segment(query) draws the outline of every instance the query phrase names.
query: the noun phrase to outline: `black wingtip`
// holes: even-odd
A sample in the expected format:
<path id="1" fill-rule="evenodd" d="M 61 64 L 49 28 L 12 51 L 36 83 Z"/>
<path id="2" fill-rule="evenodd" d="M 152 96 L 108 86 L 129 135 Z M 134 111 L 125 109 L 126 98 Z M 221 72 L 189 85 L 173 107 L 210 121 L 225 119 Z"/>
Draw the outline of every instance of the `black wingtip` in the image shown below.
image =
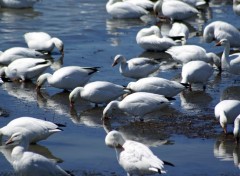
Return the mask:
<path id="1" fill-rule="evenodd" d="M 184 86 L 186 87 L 184 88 L 189 88 L 190 86 L 190 84 L 186 83 L 179 83 L 182 84 Z"/>
<path id="2" fill-rule="evenodd" d="M 175 98 L 171 97 L 164 97 L 170 101 L 175 100 L 177 100 Z"/>
<path id="3" fill-rule="evenodd" d="M 167 161 L 163 161 L 164 163 L 164 165 L 168 165 L 174 167 L 175 167 L 175 165 Z"/>
<path id="4" fill-rule="evenodd" d="M 176 40 L 180 40 L 184 38 L 184 36 L 167 36 L 170 38 L 174 40 L 175 41 Z"/>
<path id="5" fill-rule="evenodd" d="M 88 69 L 92 71 L 87 74 L 90 75 L 96 72 L 98 72 L 101 67 L 85 67 L 83 68 Z"/>
<path id="6" fill-rule="evenodd" d="M 59 127 L 66 127 L 66 125 L 58 123 L 54 123 Z"/>

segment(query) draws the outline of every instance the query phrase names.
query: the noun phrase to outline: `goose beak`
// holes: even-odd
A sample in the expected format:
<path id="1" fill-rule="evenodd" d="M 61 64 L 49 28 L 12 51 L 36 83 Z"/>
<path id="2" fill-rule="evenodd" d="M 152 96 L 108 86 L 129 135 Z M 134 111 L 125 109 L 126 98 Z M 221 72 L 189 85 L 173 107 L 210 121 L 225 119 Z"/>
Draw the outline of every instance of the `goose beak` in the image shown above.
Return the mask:
<path id="1" fill-rule="evenodd" d="M 117 62 L 113 62 L 112 66 L 113 68 L 116 64 L 117 66 Z"/>
<path id="2" fill-rule="evenodd" d="M 74 102 L 72 101 L 70 101 L 70 108 L 74 108 Z"/>
<path id="3" fill-rule="evenodd" d="M 39 92 L 40 92 L 40 88 L 42 87 L 37 85 L 36 87 L 36 91 Z"/>
<path id="4" fill-rule="evenodd" d="M 218 42 L 214 45 L 217 46 L 221 46 L 221 42 Z"/>
<path id="5" fill-rule="evenodd" d="M 112 118 L 105 115 L 102 116 L 102 121 L 111 119 Z"/>
<path id="6" fill-rule="evenodd" d="M 12 138 L 8 139 L 5 143 L 5 145 L 8 145 L 13 143 Z"/>

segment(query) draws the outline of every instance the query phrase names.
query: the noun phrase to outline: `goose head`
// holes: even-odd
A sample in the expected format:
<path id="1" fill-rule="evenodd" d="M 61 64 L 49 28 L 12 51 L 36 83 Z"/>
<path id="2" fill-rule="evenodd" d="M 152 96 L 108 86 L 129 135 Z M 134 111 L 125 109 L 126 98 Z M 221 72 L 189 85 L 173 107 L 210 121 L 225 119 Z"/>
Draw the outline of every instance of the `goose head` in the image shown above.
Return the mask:
<path id="1" fill-rule="evenodd" d="M 119 132 L 115 130 L 112 131 L 111 131 L 106 135 L 105 139 L 105 143 L 108 147 L 115 148 L 122 148 L 120 149 L 124 148 L 122 147 L 125 142 L 125 140 L 120 132 Z"/>
<path id="2" fill-rule="evenodd" d="M 85 88 L 81 87 L 75 87 L 77 88 L 73 89 L 69 95 L 70 108 L 71 107 L 73 107 L 75 102 L 77 98 L 81 96 L 81 91 Z"/>
<path id="3" fill-rule="evenodd" d="M 6 146 L 21 146 L 25 148 L 27 148 L 29 144 L 29 141 L 27 136 L 28 131 L 23 130 L 22 132 L 17 132 L 12 134 L 12 135 L 5 143 Z"/>
<path id="4" fill-rule="evenodd" d="M 226 39 L 222 39 L 218 42 L 217 42 L 215 46 L 225 46 L 223 47 L 227 46 L 230 47 L 230 44 L 228 40 Z"/>
<path id="5" fill-rule="evenodd" d="M 203 34 L 203 38 L 205 42 L 210 43 L 215 40 L 214 31 L 214 26 L 213 25 L 209 25 L 205 27 Z"/>
<path id="6" fill-rule="evenodd" d="M 213 64 L 218 68 L 221 73 L 222 70 L 221 65 L 221 61 L 220 57 L 215 54 L 216 53 L 210 52 L 206 54 L 209 59 L 211 64 Z"/>
<path id="7" fill-rule="evenodd" d="M 52 37 L 52 40 L 54 44 L 61 54 L 64 55 L 64 45 L 62 41 L 63 40 L 61 40 L 58 38 L 54 37 L 53 39 Z"/>
<path id="8" fill-rule="evenodd" d="M 36 90 L 39 91 L 42 85 L 46 82 L 48 78 L 52 76 L 50 73 L 45 73 L 41 75 L 40 75 L 37 80 L 36 85 L 37 83 Z"/>
<path id="9" fill-rule="evenodd" d="M 112 101 L 109 103 L 108 104 L 104 109 L 103 112 L 103 119 L 106 119 L 111 118 L 112 115 L 114 110 L 118 109 L 118 103 L 120 102 L 116 101 Z"/>
<path id="10" fill-rule="evenodd" d="M 122 62 L 126 62 L 126 58 L 122 55 L 119 54 L 115 56 L 112 66 L 113 67 L 118 64 Z"/>

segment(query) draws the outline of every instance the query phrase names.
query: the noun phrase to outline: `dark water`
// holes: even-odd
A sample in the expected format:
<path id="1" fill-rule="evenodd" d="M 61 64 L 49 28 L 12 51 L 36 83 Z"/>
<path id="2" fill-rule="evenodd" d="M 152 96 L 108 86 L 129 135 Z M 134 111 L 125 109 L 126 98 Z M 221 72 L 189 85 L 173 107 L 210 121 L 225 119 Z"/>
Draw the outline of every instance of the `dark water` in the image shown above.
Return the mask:
<path id="1" fill-rule="evenodd" d="M 163 159 L 174 163 L 176 167 L 166 167 L 169 175 L 181 176 L 204 175 L 240 175 L 239 164 L 240 150 L 234 142 L 232 135 L 225 137 L 222 133 L 219 125 L 214 119 L 213 108 L 222 99 L 240 99 L 239 92 L 239 77 L 223 73 L 220 77 L 216 72 L 209 82 L 207 89 L 204 93 L 200 87 L 195 87 L 193 92 L 187 90 L 178 95 L 170 107 L 163 112 L 156 112 L 146 117 L 146 122 L 133 122 L 132 118 L 120 113 L 116 114 L 110 122 L 103 124 L 101 118 L 103 107 L 93 108 L 88 102 L 81 100 L 75 110 L 70 111 L 68 100 L 68 93 L 45 85 L 40 96 L 36 94 L 34 81 L 30 83 L 5 83 L 0 88 L 0 127 L 17 117 L 24 116 L 31 116 L 56 122 L 66 124 L 63 132 L 54 135 L 45 141 L 41 141 L 37 146 L 31 146 L 31 150 L 38 152 L 57 160 L 62 168 L 72 171 L 76 175 L 126 175 L 125 171 L 119 166 L 116 157 L 115 151 L 105 146 L 104 139 L 107 131 L 111 129 L 119 129 L 127 138 L 136 140 L 149 145 L 156 155 Z M 139 56 L 149 56 L 164 61 L 165 65 L 157 75 L 161 77 L 180 81 L 181 68 L 171 68 L 173 62 L 163 54 L 145 52 L 136 44 L 135 35 L 141 28 L 155 24 L 150 18 L 146 21 L 136 20 L 119 20 L 113 19 L 106 13 L 105 6 L 106 0 L 82 0 L 78 1 L 70 0 L 60 2 L 55 0 L 48 1 L 44 0 L 36 4 L 34 9 L 20 10 L 0 9 L 0 49 L 4 50 L 16 46 L 26 46 L 22 34 L 32 31 L 44 31 L 63 40 L 65 45 L 65 56 L 61 59 L 56 50 L 53 56 L 54 65 L 49 72 L 60 67 L 69 65 L 88 66 L 102 66 L 101 71 L 90 80 L 105 80 L 124 85 L 133 80 L 121 76 L 117 68 L 111 67 L 113 57 L 117 54 L 122 54 L 128 58 Z M 221 54 L 222 48 L 214 47 L 214 43 L 208 44 L 203 43 L 201 36 L 195 36 L 201 34 L 205 25 L 216 20 L 224 20 L 240 28 L 240 17 L 233 13 L 230 1 L 211 1 L 210 5 L 202 13 L 202 17 L 188 22 L 191 30 L 191 37 L 188 41 L 189 44 L 197 44 L 204 47 L 207 51 L 211 51 Z M 0 155 L 0 175 L 14 175 L 13 168 L 3 155 Z M 169 24 L 162 24 L 161 29 L 165 32 L 169 28 Z"/>

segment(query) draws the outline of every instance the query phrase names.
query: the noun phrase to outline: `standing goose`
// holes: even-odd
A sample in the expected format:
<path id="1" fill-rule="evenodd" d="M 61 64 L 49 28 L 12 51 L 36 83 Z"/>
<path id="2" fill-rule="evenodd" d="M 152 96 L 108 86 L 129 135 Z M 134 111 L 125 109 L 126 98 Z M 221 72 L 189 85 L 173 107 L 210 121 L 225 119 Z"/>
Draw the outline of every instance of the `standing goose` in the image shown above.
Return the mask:
<path id="1" fill-rule="evenodd" d="M 89 80 L 93 75 L 93 74 L 97 72 L 99 67 L 87 67 L 71 66 L 67 66 L 59 69 L 52 74 L 49 73 L 45 73 L 38 77 L 37 82 L 37 90 L 39 91 L 41 87 L 46 81 L 53 87 L 66 90 L 71 90 L 79 86 L 84 86 Z"/>
<path id="2" fill-rule="evenodd" d="M 29 142 L 31 143 L 35 143 L 41 140 L 44 140 L 53 134 L 58 132 L 61 131 L 62 131 L 59 127 L 59 126 L 49 121 L 42 120 L 37 118 L 29 117 L 20 117 L 11 121 L 5 126 L 1 128 L 0 129 L 0 136 L 5 136 L 12 137 L 10 136 L 17 132 L 27 133 L 24 135 L 28 135 Z"/>
<path id="3" fill-rule="evenodd" d="M 185 87 L 185 86 L 175 81 L 171 81 L 163 78 L 155 77 L 150 77 L 146 78 L 142 78 L 135 82 L 131 82 L 127 85 L 127 89 L 128 88 L 134 92 L 146 92 L 158 94 L 163 95 L 166 97 L 172 97 L 176 95 L 186 88 Z"/>
<path id="4" fill-rule="evenodd" d="M 42 51 L 44 52 L 51 53 L 55 46 L 63 56 L 64 52 L 64 46 L 63 42 L 59 38 L 53 37 L 52 37 L 48 34 L 44 32 L 27 32 L 29 33 L 25 33 L 24 36 L 25 41 L 27 44 L 29 48 L 34 49 L 38 51 Z"/>
<path id="5" fill-rule="evenodd" d="M 171 55 L 174 61 L 175 61 L 183 65 L 191 61 L 198 60 L 200 60 L 211 64 L 212 66 L 213 64 L 217 66 L 220 71 L 221 69 L 221 60 L 215 53 L 209 52 L 207 53 L 205 49 L 197 45 L 183 45 L 181 46 L 174 46 L 170 48 L 166 51 L 165 52 Z"/>
<path id="6" fill-rule="evenodd" d="M 208 81 L 208 79 L 212 76 L 213 72 L 214 71 L 212 66 L 207 63 L 203 61 L 191 61 L 182 66 L 182 70 L 182 74 L 181 72 L 182 78 L 181 83 L 186 84 L 190 84 L 190 90 L 193 83 L 199 83 L 203 84 L 203 90 L 207 89 L 206 88 L 206 85 Z"/>
<path id="7" fill-rule="evenodd" d="M 147 146 L 141 143 L 136 141 L 128 140 L 124 139 L 122 134 L 120 132 L 113 130 L 108 133 L 105 138 L 105 143 L 108 147 L 115 148 L 117 153 L 117 158 L 119 163 L 127 173 L 128 176 L 133 175 L 148 175 L 158 173 L 158 174 L 167 173 L 164 169 L 164 165 L 167 165 L 174 166 L 173 164 L 166 161 L 163 161 L 160 159 L 155 155 L 153 153 Z"/>
<path id="8" fill-rule="evenodd" d="M 233 124 L 236 118 L 240 113 L 240 101 L 238 100 L 224 100 L 220 102 L 215 106 L 215 107 L 214 111 L 216 119 L 218 119 L 220 124 L 223 129 L 225 134 L 227 134 L 227 124 Z"/>
<path id="9" fill-rule="evenodd" d="M 139 31 L 136 36 L 136 41 L 138 45 L 142 48 L 146 50 L 153 51 L 164 51 L 173 46 L 177 45 L 177 43 L 172 39 L 168 37 L 162 36 L 161 32 L 159 28 L 159 27 L 154 25 L 148 28 L 144 28 Z"/>
<path id="10" fill-rule="evenodd" d="M 144 92 L 137 92 L 127 96 L 121 101 L 112 101 L 104 108 L 103 113 L 103 119 L 107 118 L 111 118 L 111 117 L 116 109 L 118 109 L 124 112 L 133 116 L 138 117 L 142 120 L 142 116 L 143 117 L 147 114 L 160 109 L 164 107 L 169 104 L 169 100 L 162 95 Z"/>
<path id="11" fill-rule="evenodd" d="M 113 100 L 114 100 L 123 95 L 127 93 L 131 93 L 131 91 L 127 89 L 123 86 L 115 84 L 110 82 L 104 81 L 96 81 L 87 84 L 83 87 L 77 87 L 70 93 L 69 97 L 70 105 L 73 106 L 75 101 L 78 97 L 80 97 L 93 103 L 99 104 L 102 103 L 108 103 Z"/>
<path id="12" fill-rule="evenodd" d="M 197 9 L 190 5 L 184 2 L 176 0 L 172 1 L 168 0 L 158 0 L 154 5 L 154 11 L 157 16 L 162 17 L 168 18 L 172 21 L 177 20 L 185 20 L 191 17 L 195 16 L 199 13 Z"/>
<path id="13" fill-rule="evenodd" d="M 20 58 L 44 58 L 45 56 L 44 54 L 33 49 L 21 47 L 13 47 L 6 50 L 0 54 L 0 64 L 7 65 L 11 63 L 13 61 Z"/>
<path id="14" fill-rule="evenodd" d="M 12 8 L 17 9 L 28 8 L 32 8 L 36 2 L 40 1 L 38 0 L 0 0 L 0 4 L 1 8 Z"/>
<path id="15" fill-rule="evenodd" d="M 29 139 L 20 132 L 15 132 L 11 137 L 5 144 L 5 145 L 10 146 L 15 146 L 12 151 L 11 155 L 12 159 L 12 164 L 14 169 L 17 174 L 17 175 L 32 176 L 54 176 L 52 175 L 61 176 L 70 176 L 70 174 L 69 174 L 65 171 L 52 160 L 49 159 L 41 155 L 27 150 L 29 146 Z"/>
<path id="16" fill-rule="evenodd" d="M 227 39 L 229 42 L 231 47 L 235 48 L 239 48 L 240 46 L 240 31 L 234 26 L 226 22 L 220 21 L 214 21 L 206 26 L 204 29 L 203 36 L 204 41 L 208 43 L 214 41 L 218 42 L 223 39 Z"/>
<path id="17" fill-rule="evenodd" d="M 218 46 L 223 46 L 224 48 L 224 49 L 221 60 L 222 69 L 228 71 L 229 73 L 236 74 L 240 74 L 240 53 L 236 53 L 229 55 L 230 51 L 230 44 L 228 40 L 229 39 L 222 39 L 215 45 Z"/>
<path id="18" fill-rule="evenodd" d="M 121 55 L 116 55 L 113 62 L 112 67 L 113 67 L 118 64 L 121 63 L 119 70 L 122 75 L 126 77 L 137 79 L 141 78 L 146 77 L 155 72 L 159 69 L 160 66 L 158 62 L 151 59 L 146 58 L 142 57 L 137 58 L 133 58 L 127 61 L 125 57 Z"/>
<path id="19" fill-rule="evenodd" d="M 108 0 L 108 1 L 106 5 L 106 9 L 108 13 L 109 14 L 114 18 L 139 18 L 144 15 L 147 15 L 149 12 L 143 8 L 132 3 L 128 1 L 116 0 Z"/>
<path id="20" fill-rule="evenodd" d="M 30 80 L 34 78 L 39 76 L 41 74 L 51 65 L 50 62 L 44 59 L 26 58 L 22 58 L 20 59 L 14 60 L 14 61 L 10 63 L 7 67 L 4 67 L 0 69 L 0 76 L 4 75 L 4 73 L 6 77 L 12 80 L 18 80 L 20 79 L 21 81 Z"/>

